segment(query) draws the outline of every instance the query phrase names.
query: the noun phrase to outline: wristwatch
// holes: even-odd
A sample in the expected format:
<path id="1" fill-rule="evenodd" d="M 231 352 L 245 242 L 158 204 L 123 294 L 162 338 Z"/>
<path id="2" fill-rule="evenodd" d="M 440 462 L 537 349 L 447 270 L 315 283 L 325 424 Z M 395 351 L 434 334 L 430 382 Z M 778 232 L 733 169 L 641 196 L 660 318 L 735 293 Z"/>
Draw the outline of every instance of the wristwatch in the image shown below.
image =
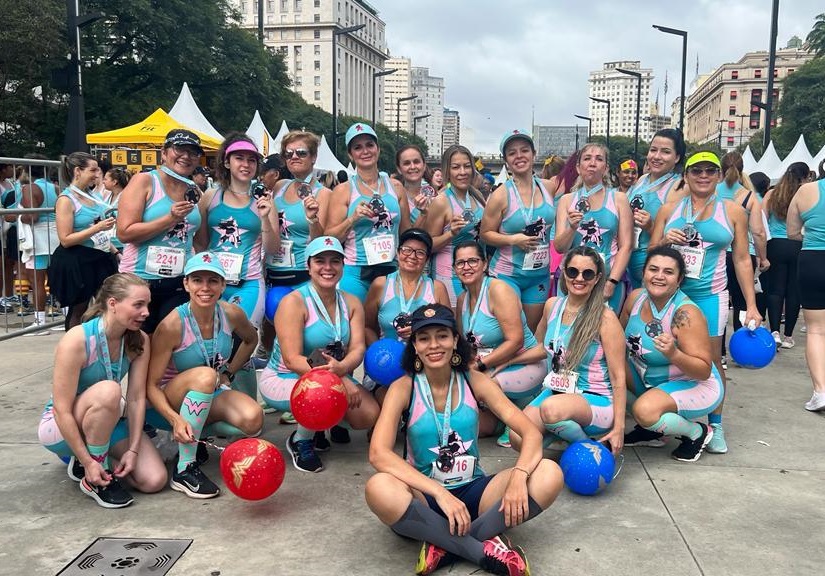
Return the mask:
<path id="1" fill-rule="evenodd" d="M 613 278 L 608 277 L 607 281 L 613 283 L 611 284 L 618 285 L 619 283 L 619 281 Z"/>
<path id="2" fill-rule="evenodd" d="M 235 373 L 232 373 L 228 367 L 229 366 L 224 366 L 221 370 L 221 374 L 226 375 L 227 378 L 230 384 L 234 382 L 235 377 Z"/>
<path id="3" fill-rule="evenodd" d="M 485 372 L 489 369 L 488 368 L 484 362 L 480 359 L 476 361 L 477 369 L 477 370 L 481 372 Z"/>

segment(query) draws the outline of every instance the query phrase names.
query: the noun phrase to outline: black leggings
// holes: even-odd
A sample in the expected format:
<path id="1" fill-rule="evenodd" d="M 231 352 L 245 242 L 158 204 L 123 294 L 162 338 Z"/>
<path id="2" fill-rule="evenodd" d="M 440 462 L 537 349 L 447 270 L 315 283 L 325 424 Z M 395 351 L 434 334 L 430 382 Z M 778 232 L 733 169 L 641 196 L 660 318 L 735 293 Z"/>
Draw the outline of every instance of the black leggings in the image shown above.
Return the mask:
<path id="1" fill-rule="evenodd" d="M 771 266 L 768 271 L 769 278 L 768 293 L 768 315 L 770 323 L 771 331 L 779 331 L 784 307 L 785 320 L 784 335 L 791 337 L 798 319 L 800 308 L 800 303 L 797 282 L 797 264 L 802 242 L 783 238 L 772 238 L 767 245 L 767 253 Z"/>
<path id="2" fill-rule="evenodd" d="M 736 276 L 734 262 L 733 264 L 732 252 L 727 252 L 726 257 L 727 287 L 729 293 L 732 312 L 732 320 L 734 332 L 743 326 L 739 317 L 741 312 L 746 310 L 747 303 Z M 766 315 L 768 303 L 765 291 L 765 287 L 767 280 L 764 275 L 760 277 L 760 283 L 764 292 L 755 294 L 757 310 L 763 317 Z M 727 327 L 723 333 L 722 350 L 722 355 L 725 356 L 727 352 L 726 348 L 727 332 Z M 752 255 L 750 257 L 752 269 L 756 270 L 756 257 Z"/>

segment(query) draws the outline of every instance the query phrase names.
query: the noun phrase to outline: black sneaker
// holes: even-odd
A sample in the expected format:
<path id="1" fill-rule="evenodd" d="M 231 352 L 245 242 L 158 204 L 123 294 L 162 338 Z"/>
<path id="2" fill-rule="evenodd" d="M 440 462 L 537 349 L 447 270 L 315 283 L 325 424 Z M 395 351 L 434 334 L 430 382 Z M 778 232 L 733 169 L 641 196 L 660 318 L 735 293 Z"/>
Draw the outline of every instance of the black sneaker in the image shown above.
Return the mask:
<path id="1" fill-rule="evenodd" d="M 683 435 L 681 443 L 671 454 L 674 459 L 686 462 L 693 462 L 698 460 L 702 452 L 713 437 L 713 429 L 705 424 L 699 423 L 703 433 L 695 441 Z"/>
<path id="2" fill-rule="evenodd" d="M 119 481 L 110 471 L 106 471 L 111 475 L 110 483 L 106 486 L 97 486 L 89 484 L 84 477 L 80 483 L 80 488 L 82 492 L 92 498 L 102 507 L 111 509 L 122 508 L 131 504 L 134 500 L 130 493 L 120 485 Z"/>
<path id="3" fill-rule="evenodd" d="M 196 454 L 196 461 L 198 465 L 202 465 L 208 461 L 210 456 L 208 451 L 206 445 L 200 442 L 199 442 L 197 447 Z"/>
<path id="4" fill-rule="evenodd" d="M 287 438 L 286 447 L 292 458 L 294 467 L 299 471 L 310 472 L 320 472 L 324 469 L 323 465 L 314 448 L 314 440 L 294 440 L 295 431 Z"/>
<path id="5" fill-rule="evenodd" d="M 663 440 L 664 434 L 648 430 L 638 425 L 636 425 L 632 431 L 624 435 L 624 446 L 629 447 L 639 446 L 654 447 L 662 447 L 667 443 Z"/>
<path id="6" fill-rule="evenodd" d="M 345 428 L 337 425 L 330 428 L 330 437 L 332 442 L 340 444 L 347 444 L 351 442 L 349 431 Z"/>
<path id="7" fill-rule="evenodd" d="M 67 468 L 67 474 L 70 479 L 75 482 L 80 482 L 84 479 L 85 475 L 85 468 L 73 454 L 70 458 Z"/>
<path id="8" fill-rule="evenodd" d="M 313 439 L 314 445 L 314 449 L 319 452 L 325 452 L 330 451 L 331 445 L 328 439 L 327 439 L 324 431 L 316 431 Z"/>
<path id="9" fill-rule="evenodd" d="M 201 499 L 206 499 L 216 497 L 220 494 L 220 490 L 201 470 L 196 460 L 192 461 L 186 467 L 183 472 L 177 472 L 177 462 L 173 463 L 173 473 L 170 483 L 170 487 L 174 490 L 181 492 L 192 498 Z"/>

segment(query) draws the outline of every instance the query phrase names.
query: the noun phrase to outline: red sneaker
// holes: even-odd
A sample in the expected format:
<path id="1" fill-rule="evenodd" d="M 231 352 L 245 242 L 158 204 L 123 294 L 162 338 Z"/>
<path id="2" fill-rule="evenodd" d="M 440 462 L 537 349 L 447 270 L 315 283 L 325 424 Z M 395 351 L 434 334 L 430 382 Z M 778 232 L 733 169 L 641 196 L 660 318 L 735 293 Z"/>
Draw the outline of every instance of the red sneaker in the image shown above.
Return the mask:
<path id="1" fill-rule="evenodd" d="M 501 536 L 497 536 L 488 540 L 483 543 L 485 557 L 481 563 L 481 567 L 491 573 L 502 576 L 530 576 L 530 571 L 528 563 L 523 550 L 519 547 L 513 547 Z"/>

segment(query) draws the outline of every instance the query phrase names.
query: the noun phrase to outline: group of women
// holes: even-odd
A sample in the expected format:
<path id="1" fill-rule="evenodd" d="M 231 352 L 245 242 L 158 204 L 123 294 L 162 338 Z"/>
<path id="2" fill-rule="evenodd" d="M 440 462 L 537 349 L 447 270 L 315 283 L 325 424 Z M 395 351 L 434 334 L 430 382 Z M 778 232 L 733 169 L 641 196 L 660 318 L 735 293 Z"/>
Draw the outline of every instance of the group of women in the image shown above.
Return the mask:
<path id="1" fill-rule="evenodd" d="M 706 151 L 687 158 L 680 132 L 662 129 L 652 141 L 644 175 L 621 192 L 609 186 L 607 150 L 587 143 L 572 164 L 578 175 L 572 184 L 563 170 L 548 180 L 533 176 L 535 149 L 530 135 L 517 129 L 503 137 L 500 149 L 513 178 L 486 197 L 475 188 L 473 158 L 468 149 L 454 145 L 443 154 L 443 185 L 427 173 L 422 152 L 410 146 L 397 153 L 398 180 L 378 170 L 379 142 L 371 126 L 356 122 L 344 137 L 355 171 L 348 181 L 327 189 L 313 175 L 319 139 L 303 131 L 284 137 L 281 153 L 293 178 L 258 182 L 262 158 L 250 138 L 229 134 L 218 154 L 218 186 L 200 196 L 189 178 L 203 153 L 197 135 L 181 129 L 169 133 L 158 170 L 133 177 L 122 193 L 116 223 L 123 250 L 120 273 L 106 279 L 80 325 L 70 330 L 57 348 L 54 393 L 41 421 L 40 438 L 51 451 L 70 458 L 69 473 L 102 506 L 121 507 L 132 501 L 121 480 L 146 493 L 161 489 L 168 479 L 159 457 L 143 432 L 143 421 L 171 430 L 179 448 L 169 484 L 194 499 L 217 496 L 219 489 L 199 468 L 208 455 L 200 442 L 208 426 L 230 435 L 257 435 L 264 421 L 249 360 L 258 342 L 265 283 L 295 288 L 282 299 L 272 320 L 275 336 L 269 361 L 260 378 L 260 394 L 268 406 L 285 411 L 297 380 L 312 368 L 322 367 L 341 377 L 349 404 L 341 426 L 372 431 L 370 460 L 378 472 L 367 484 L 367 502 L 376 515 L 399 534 L 424 540 L 416 572 L 426 575 L 458 555 L 498 574 L 529 574 L 524 553 L 499 536 L 505 529 L 537 515 L 552 503 L 563 485 L 559 467 L 542 456 L 542 443 L 597 438 L 618 455 L 624 445 L 664 445 L 664 436 L 680 438 L 672 457 L 693 462 L 705 451 L 726 452 L 721 413 L 725 390 L 720 348 L 727 319 L 727 249 L 744 302 L 745 324 L 759 323 L 749 245 L 750 201 L 726 200 L 717 190 L 723 163 Z M 825 247 L 821 186 L 807 184 L 787 204 L 787 238 L 797 238 L 804 222 L 807 258 L 814 260 Z M 405 342 L 404 376 L 386 389 L 355 379 L 367 346 L 381 337 Z M 320 453 L 331 448 L 324 433 L 298 426 L 286 442 L 296 470 L 322 472 Z M 490 477 L 478 464 L 478 437 L 494 434 L 520 452 L 515 466 Z M 86 165 L 78 165 L 63 212 L 79 214 L 97 200 L 85 198 Z M 825 375 L 817 373 L 811 410 L 825 407 Z M 392 452 L 401 421 L 406 435 L 404 459 Z M 809 337 L 821 337 L 825 317 L 809 320 Z M 625 435 L 625 406 L 631 410 L 638 426 Z M 124 413 L 118 382 L 130 374 Z M 553 253 L 564 255 L 558 270 L 552 270 Z M 81 231 L 79 243 L 95 236 Z"/>

